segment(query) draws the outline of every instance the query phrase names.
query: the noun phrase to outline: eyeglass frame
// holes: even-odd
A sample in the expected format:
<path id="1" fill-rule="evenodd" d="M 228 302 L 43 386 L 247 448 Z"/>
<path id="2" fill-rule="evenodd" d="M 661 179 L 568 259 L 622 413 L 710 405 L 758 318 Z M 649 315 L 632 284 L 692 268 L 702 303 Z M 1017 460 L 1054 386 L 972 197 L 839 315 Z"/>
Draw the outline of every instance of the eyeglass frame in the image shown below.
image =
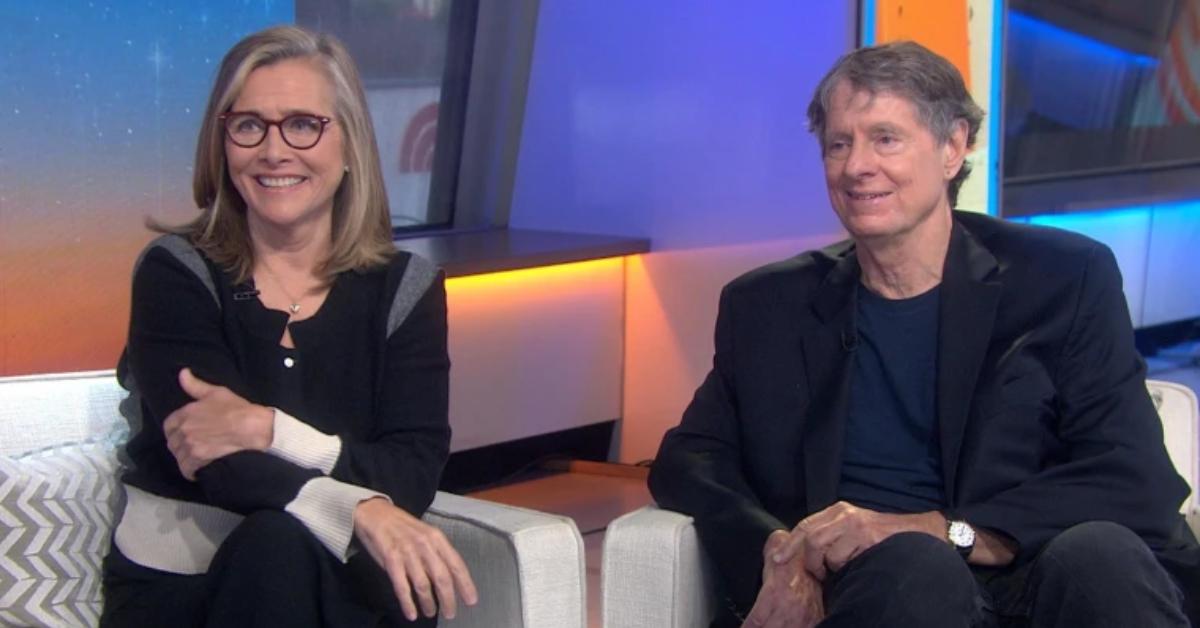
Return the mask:
<path id="1" fill-rule="evenodd" d="M 334 121 L 331 117 L 302 112 L 294 113 L 276 120 L 269 119 L 251 111 L 231 111 L 218 115 L 217 119 L 221 121 L 221 125 L 227 138 L 236 146 L 243 148 L 254 148 L 260 146 L 265 140 L 270 131 L 271 126 L 276 126 L 279 130 L 280 137 L 288 146 L 296 150 L 307 150 L 316 146 L 322 139 L 327 126 Z M 312 144 L 302 147 L 292 144 L 287 138 L 282 125 L 289 120 L 298 117 L 312 118 L 319 121 L 321 125 L 316 138 Z M 228 120 L 234 116 L 252 115 L 266 125 L 260 140 L 252 144 L 243 144 L 234 139 L 228 125 Z"/>

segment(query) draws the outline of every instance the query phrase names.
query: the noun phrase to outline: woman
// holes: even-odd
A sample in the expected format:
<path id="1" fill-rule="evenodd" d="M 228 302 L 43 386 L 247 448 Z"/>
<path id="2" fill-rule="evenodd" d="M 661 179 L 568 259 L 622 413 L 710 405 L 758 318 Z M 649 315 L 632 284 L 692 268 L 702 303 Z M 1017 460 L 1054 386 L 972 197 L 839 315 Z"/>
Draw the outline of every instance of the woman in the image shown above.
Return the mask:
<path id="1" fill-rule="evenodd" d="M 151 242 L 135 266 L 129 341 L 118 371 L 142 427 L 127 447 L 132 469 L 123 477 L 128 500 L 104 565 L 104 626 L 359 626 L 434 621 L 438 607 L 446 618 L 454 617 L 458 601 L 475 603 L 475 587 L 461 559 L 442 534 L 418 519 L 432 501 L 448 451 L 447 393 L 449 368 L 443 275 L 426 261 L 394 250 L 374 135 L 357 71 L 340 42 L 296 27 L 274 27 L 238 42 L 222 62 L 200 131 L 193 181 L 200 218 Z"/>

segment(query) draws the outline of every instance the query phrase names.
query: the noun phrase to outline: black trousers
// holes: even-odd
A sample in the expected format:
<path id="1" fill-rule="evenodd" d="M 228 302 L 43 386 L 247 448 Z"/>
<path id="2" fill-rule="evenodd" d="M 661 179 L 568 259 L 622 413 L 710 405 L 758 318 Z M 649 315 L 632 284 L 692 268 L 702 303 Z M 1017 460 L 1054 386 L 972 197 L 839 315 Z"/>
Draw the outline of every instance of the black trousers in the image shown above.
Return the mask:
<path id="1" fill-rule="evenodd" d="M 1121 525 L 1105 522 L 1091 522 L 1072 527 L 1053 539 L 1033 561 L 1012 569 L 971 569 L 946 542 L 923 533 L 901 533 L 862 553 L 824 583 L 826 617 L 820 628 L 928 627 L 949 628 L 986 628 L 1173 627 L 1186 628 L 1190 623 L 1184 613 L 1184 593 L 1139 537 Z M 722 617 L 713 626 L 739 626 L 735 617 Z"/>
<path id="2" fill-rule="evenodd" d="M 103 628 L 161 626 L 182 627 L 281 627 L 436 626 L 436 619 L 423 619 L 409 623 L 403 616 L 386 574 L 366 552 L 361 552 L 345 564 L 340 563 L 291 514 L 275 511 L 263 511 L 249 515 L 220 547 L 207 573 L 199 575 L 175 575 L 134 564 L 113 547 L 103 564 L 104 607 L 100 623 Z"/>

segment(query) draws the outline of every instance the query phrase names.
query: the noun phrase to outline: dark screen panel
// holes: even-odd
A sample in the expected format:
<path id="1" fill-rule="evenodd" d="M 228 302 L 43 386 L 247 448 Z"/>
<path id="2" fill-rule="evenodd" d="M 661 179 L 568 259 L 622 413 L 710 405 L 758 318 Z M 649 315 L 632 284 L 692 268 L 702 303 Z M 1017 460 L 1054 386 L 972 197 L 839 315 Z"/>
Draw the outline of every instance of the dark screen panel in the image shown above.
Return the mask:
<path id="1" fill-rule="evenodd" d="M 1093 209 L 1102 204 L 1114 205 L 1175 200 L 1200 196 L 1200 59 L 1200 0 L 1149 0 L 1133 3 L 1104 0 L 1026 0 L 1013 2 L 1007 17 L 1005 52 L 1003 214 L 1014 215 Z"/>

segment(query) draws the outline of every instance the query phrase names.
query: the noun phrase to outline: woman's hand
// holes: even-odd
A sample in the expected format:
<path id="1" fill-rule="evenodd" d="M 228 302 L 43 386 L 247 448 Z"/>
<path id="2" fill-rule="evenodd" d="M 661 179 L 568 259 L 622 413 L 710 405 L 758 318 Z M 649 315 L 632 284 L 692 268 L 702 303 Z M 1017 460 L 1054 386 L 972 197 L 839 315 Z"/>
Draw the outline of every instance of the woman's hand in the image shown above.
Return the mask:
<path id="1" fill-rule="evenodd" d="M 214 460 L 229 454 L 248 449 L 267 450 L 273 438 L 274 411 L 270 408 L 250 403 L 226 388 L 205 382 L 193 375 L 186 367 L 179 372 L 179 383 L 183 390 L 195 400 L 172 412 L 163 424 L 168 446 L 185 478 L 194 481 L 196 471 Z"/>
<path id="2" fill-rule="evenodd" d="M 418 618 L 417 603 L 425 617 L 435 617 L 440 603 L 443 618 L 453 619 L 457 613 L 455 589 L 467 605 L 472 607 L 477 601 L 476 588 L 465 564 L 440 530 L 427 524 L 381 498 L 372 498 L 359 503 L 354 514 L 355 533 L 372 557 L 388 574 L 405 617 L 412 621 Z"/>

